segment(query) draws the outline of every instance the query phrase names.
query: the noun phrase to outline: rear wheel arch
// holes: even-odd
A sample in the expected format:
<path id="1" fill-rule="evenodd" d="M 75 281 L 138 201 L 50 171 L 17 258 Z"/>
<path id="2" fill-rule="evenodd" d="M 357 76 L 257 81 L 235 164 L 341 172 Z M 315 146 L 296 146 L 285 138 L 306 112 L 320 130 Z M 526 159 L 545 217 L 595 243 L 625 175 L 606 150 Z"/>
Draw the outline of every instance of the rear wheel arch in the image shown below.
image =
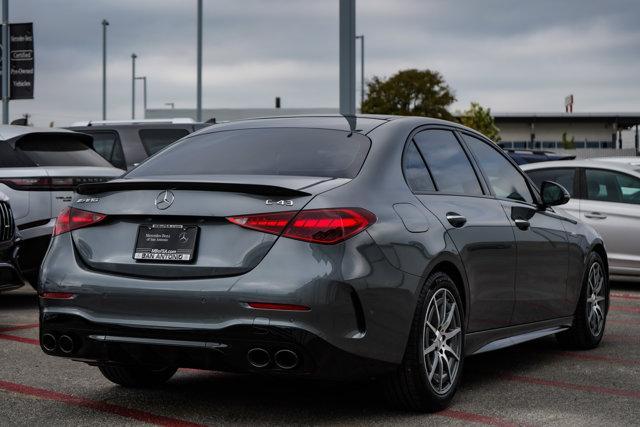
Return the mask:
<path id="1" fill-rule="evenodd" d="M 597 242 L 592 248 L 592 252 L 596 252 L 601 257 L 604 264 L 607 275 L 609 274 L 609 267 L 607 255 L 606 251 L 602 242 Z"/>
<path id="2" fill-rule="evenodd" d="M 466 288 L 466 282 L 462 273 L 458 266 L 456 266 L 452 261 L 445 260 L 438 263 L 433 267 L 427 276 L 427 278 L 437 272 L 441 272 L 447 274 L 455 284 L 464 306 L 462 309 L 464 316 L 466 317 L 468 310 L 468 294 Z"/>

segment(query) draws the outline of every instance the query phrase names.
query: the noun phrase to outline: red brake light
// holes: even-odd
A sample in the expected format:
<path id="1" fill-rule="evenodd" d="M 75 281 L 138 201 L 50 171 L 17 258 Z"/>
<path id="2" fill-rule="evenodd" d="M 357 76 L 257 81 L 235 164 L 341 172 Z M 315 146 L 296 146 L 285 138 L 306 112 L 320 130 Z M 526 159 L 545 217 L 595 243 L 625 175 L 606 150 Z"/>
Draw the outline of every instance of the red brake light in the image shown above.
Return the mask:
<path id="1" fill-rule="evenodd" d="M 247 304 L 250 308 L 268 310 L 296 311 L 310 311 L 311 309 L 306 306 L 290 304 L 273 303 L 255 302 L 248 302 Z"/>
<path id="2" fill-rule="evenodd" d="M 58 215 L 53 232 L 53 236 L 55 236 L 77 229 L 93 225 L 105 219 L 107 215 L 86 211 L 71 207 L 67 207 Z"/>
<path id="3" fill-rule="evenodd" d="M 76 297 L 76 294 L 64 292 L 45 292 L 40 295 L 40 298 L 47 299 L 58 299 L 65 300 L 72 299 Z"/>
<path id="4" fill-rule="evenodd" d="M 333 244 L 341 242 L 359 233 L 375 222 L 376 218 L 371 212 L 358 208 L 338 208 L 336 209 L 320 209 L 306 210 L 298 212 L 286 212 L 240 216 L 226 218 L 231 222 L 246 228 L 252 229 L 308 242 L 326 244 Z"/>

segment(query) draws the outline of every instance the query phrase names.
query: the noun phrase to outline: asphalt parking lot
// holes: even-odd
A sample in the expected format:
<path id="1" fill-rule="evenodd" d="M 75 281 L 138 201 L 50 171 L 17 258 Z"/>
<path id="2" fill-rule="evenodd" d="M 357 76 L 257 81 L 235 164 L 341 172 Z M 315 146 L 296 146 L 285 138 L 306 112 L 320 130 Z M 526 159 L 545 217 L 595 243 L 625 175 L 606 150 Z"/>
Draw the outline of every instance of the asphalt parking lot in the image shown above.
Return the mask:
<path id="1" fill-rule="evenodd" d="M 103 378 L 95 368 L 83 364 L 43 355 L 38 345 L 37 295 L 26 288 L 0 295 L 0 425 L 44 425 L 55 419 L 57 425 L 141 425 L 302 424 L 359 424 L 465 425 L 469 424 L 502 425 L 638 425 L 640 421 L 640 285 L 613 285 L 605 336 L 600 348 L 586 352 L 563 351 L 552 337 L 508 349 L 467 359 L 462 386 L 449 410 L 433 415 L 405 413 L 389 409 L 376 383 L 347 384 L 228 374 L 193 370 L 182 370 L 163 388 L 155 390 L 128 390 L 113 385 Z"/>

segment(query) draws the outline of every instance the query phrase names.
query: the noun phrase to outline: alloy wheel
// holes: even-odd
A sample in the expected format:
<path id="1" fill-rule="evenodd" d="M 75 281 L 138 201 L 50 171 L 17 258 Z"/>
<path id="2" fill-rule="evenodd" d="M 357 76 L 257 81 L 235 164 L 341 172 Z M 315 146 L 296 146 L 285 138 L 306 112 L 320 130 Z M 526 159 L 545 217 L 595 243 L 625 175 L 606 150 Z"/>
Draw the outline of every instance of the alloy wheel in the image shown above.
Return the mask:
<path id="1" fill-rule="evenodd" d="M 462 345 L 461 322 L 460 310 L 453 295 L 447 288 L 442 288 L 436 291 L 429 302 L 425 317 L 423 351 L 427 379 L 435 392 L 439 394 L 446 394 L 454 384 L 457 375 L 460 362 Z"/>
<path id="2" fill-rule="evenodd" d="M 605 300 L 604 291 L 604 280 L 605 280 L 602 268 L 598 262 L 594 262 L 589 269 L 588 278 L 587 298 L 586 302 L 587 306 L 586 308 L 587 318 L 590 330 L 593 336 L 598 336 L 601 332 L 604 326 L 605 316 L 604 312 L 605 310 L 603 301 Z"/>

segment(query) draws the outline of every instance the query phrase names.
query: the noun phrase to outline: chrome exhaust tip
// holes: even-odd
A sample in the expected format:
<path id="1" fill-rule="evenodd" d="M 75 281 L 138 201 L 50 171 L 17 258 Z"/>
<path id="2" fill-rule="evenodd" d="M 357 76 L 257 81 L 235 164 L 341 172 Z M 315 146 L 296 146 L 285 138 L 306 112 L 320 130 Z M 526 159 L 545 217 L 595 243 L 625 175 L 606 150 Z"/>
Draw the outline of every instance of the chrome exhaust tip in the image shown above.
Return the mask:
<path id="1" fill-rule="evenodd" d="M 270 364 L 271 359 L 268 351 L 262 348 L 251 348 L 247 353 L 247 359 L 251 366 L 255 368 L 263 368 Z"/>
<path id="2" fill-rule="evenodd" d="M 58 346 L 61 352 L 65 354 L 69 354 L 73 352 L 75 347 L 74 342 L 74 341 L 70 336 L 66 335 L 62 335 L 58 340 Z"/>
<path id="3" fill-rule="evenodd" d="M 276 365 L 280 368 L 286 370 L 293 369 L 298 365 L 299 361 L 299 357 L 293 350 L 283 349 L 276 352 L 274 358 Z"/>
<path id="4" fill-rule="evenodd" d="M 47 334 L 43 334 L 41 340 L 41 344 L 44 349 L 49 352 L 54 352 L 57 348 L 57 341 L 55 336 L 49 333 L 45 333 Z"/>

